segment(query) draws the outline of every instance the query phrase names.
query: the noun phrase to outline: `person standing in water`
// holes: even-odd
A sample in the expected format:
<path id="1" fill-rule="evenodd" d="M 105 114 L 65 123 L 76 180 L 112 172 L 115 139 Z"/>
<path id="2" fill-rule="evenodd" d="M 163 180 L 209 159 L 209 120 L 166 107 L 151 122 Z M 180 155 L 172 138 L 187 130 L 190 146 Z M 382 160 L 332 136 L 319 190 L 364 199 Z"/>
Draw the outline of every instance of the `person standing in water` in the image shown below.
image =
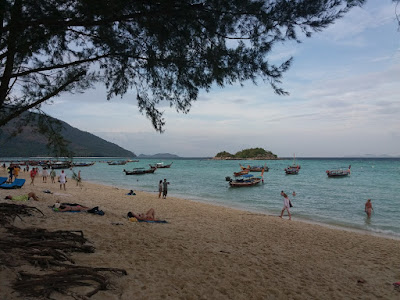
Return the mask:
<path id="1" fill-rule="evenodd" d="M 368 199 L 366 203 L 365 204 L 365 211 L 367 215 L 368 218 L 370 218 L 372 213 L 373 208 L 372 206 L 371 199 Z"/>

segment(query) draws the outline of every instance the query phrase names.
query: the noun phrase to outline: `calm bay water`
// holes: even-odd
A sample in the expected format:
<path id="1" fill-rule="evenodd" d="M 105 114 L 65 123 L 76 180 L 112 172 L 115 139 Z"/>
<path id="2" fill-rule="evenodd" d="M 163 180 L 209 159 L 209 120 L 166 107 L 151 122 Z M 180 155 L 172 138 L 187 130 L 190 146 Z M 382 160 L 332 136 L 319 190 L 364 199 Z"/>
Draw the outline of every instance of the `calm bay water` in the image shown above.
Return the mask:
<path id="1" fill-rule="evenodd" d="M 348 228 L 359 229 L 400 238 L 400 158 L 382 158 L 376 159 L 356 158 L 330 159 L 326 158 L 316 159 L 297 159 L 296 163 L 301 165 L 300 175 L 285 175 L 284 168 L 293 162 L 289 160 L 267 161 L 217 161 L 205 159 L 184 159 L 162 160 L 166 164 L 173 162 L 172 168 L 158 169 L 154 174 L 138 175 L 125 175 L 122 169 L 131 170 L 136 167 L 148 168 L 150 164 L 161 162 L 161 160 L 146 159 L 121 165 L 112 166 L 99 161 L 119 159 L 77 159 L 73 161 L 96 161 L 95 166 L 75 168 L 75 172 L 80 169 L 83 180 L 130 189 L 154 192 L 158 191 L 158 181 L 165 178 L 170 182 L 168 195 L 268 214 L 278 215 L 283 205 L 283 201 L 280 195 L 281 190 L 287 192 L 294 206 L 291 211 L 294 219 L 300 219 Z M 264 183 L 257 186 L 244 188 L 231 188 L 225 178 L 240 170 L 239 163 L 243 165 L 260 165 L 266 163 L 270 170 L 264 174 Z M 347 168 L 351 164 L 351 175 L 343 178 L 328 178 L 324 171 L 341 167 Z M 372 199 L 374 210 L 372 217 L 369 221 L 364 212 L 364 205 L 368 198 Z M 296 191 L 296 197 L 291 196 L 292 191 Z M 67 175 L 71 176 L 72 172 L 67 169 Z"/>

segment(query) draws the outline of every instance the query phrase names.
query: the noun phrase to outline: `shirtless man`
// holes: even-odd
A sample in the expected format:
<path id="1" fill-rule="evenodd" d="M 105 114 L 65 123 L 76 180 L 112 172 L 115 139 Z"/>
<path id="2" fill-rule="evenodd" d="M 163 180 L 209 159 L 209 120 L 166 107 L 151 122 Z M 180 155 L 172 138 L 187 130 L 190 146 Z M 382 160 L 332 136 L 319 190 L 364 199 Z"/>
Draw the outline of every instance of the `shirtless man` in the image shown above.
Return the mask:
<path id="1" fill-rule="evenodd" d="M 371 199 L 368 199 L 366 203 L 365 204 L 365 211 L 369 219 L 371 216 L 372 210 L 373 210 L 372 206 Z"/>

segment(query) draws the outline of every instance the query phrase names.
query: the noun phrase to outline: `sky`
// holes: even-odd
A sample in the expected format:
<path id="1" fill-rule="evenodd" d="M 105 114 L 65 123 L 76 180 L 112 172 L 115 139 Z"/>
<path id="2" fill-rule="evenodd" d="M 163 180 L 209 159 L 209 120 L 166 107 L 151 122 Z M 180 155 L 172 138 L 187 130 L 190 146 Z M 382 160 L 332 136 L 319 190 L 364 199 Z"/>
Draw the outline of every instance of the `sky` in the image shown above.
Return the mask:
<path id="1" fill-rule="evenodd" d="M 278 44 L 269 58 L 278 61 L 283 61 L 293 56 L 292 67 L 284 74 L 281 87 L 291 94 L 287 96 L 276 95 L 269 85 L 260 80 L 257 85 L 245 81 L 244 88 L 238 85 L 214 88 L 210 92 L 202 91 L 188 114 L 177 113 L 175 109 L 166 104 L 162 109 L 166 121 L 165 132 L 161 134 L 155 131 L 150 120 L 140 114 L 135 101 L 135 94 L 129 93 L 123 98 L 117 98 L 107 101 L 105 88 L 100 86 L 81 94 L 64 94 L 54 99 L 53 103 L 42 107 L 45 112 L 81 130 L 86 131 L 138 154 L 172 153 L 182 157 L 212 157 L 223 150 L 233 154 L 244 149 L 259 147 L 283 157 L 317 157 L 400 156 L 400 32 L 396 17 L 396 7 L 392 0 L 369 0 L 362 8 L 355 8 L 320 33 L 313 34 L 311 38 L 302 38 L 302 43 Z"/>

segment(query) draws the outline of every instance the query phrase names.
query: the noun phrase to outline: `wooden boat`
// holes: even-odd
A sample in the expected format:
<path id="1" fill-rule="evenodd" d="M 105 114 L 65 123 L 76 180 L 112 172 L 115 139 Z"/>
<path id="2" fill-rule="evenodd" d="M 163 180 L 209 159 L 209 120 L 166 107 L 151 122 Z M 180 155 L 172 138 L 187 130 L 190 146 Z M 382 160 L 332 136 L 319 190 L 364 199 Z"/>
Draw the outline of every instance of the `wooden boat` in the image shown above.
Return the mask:
<path id="1" fill-rule="evenodd" d="M 286 174 L 289 175 L 297 175 L 299 173 L 300 167 L 298 166 L 288 166 L 288 167 L 284 169 Z"/>
<path id="2" fill-rule="evenodd" d="M 351 165 L 349 165 L 348 169 L 344 169 L 340 168 L 341 169 L 327 170 L 326 172 L 329 178 L 330 177 L 344 177 L 350 175 L 351 171 L 350 172 Z"/>
<path id="3" fill-rule="evenodd" d="M 262 172 L 263 168 L 266 173 L 267 171 L 268 173 L 269 169 L 266 165 L 266 164 L 265 162 L 264 166 L 254 166 L 248 165 L 247 167 L 243 166 L 240 164 L 239 164 L 242 170 L 246 170 L 247 169 L 251 172 Z"/>
<path id="4" fill-rule="evenodd" d="M 72 163 L 72 167 L 80 167 L 91 166 L 95 164 L 95 162 L 86 163 L 84 162 L 78 162 L 76 163 Z"/>
<path id="5" fill-rule="evenodd" d="M 296 164 L 295 158 L 295 154 L 294 157 L 292 165 L 291 165 L 284 169 L 286 174 L 289 175 L 296 175 L 298 174 L 301 167 L 300 165 Z"/>
<path id="6" fill-rule="evenodd" d="M 229 185 L 232 187 L 247 187 L 256 185 L 263 181 L 263 179 L 259 177 L 255 177 L 251 174 L 245 174 L 240 178 L 232 180 L 229 181 Z"/>
<path id="7" fill-rule="evenodd" d="M 108 165 L 125 165 L 126 163 L 126 161 L 108 161 L 108 163 L 107 161 Z"/>
<path id="8" fill-rule="evenodd" d="M 135 168 L 131 171 L 128 171 L 124 169 L 123 171 L 124 171 L 126 175 L 141 175 L 150 173 L 154 173 L 157 168 L 151 168 L 146 170 L 143 168 Z"/>
<path id="9" fill-rule="evenodd" d="M 249 173 L 249 170 L 247 169 L 237 172 L 235 172 L 233 173 L 235 177 L 237 177 L 245 175 Z"/>
<path id="10" fill-rule="evenodd" d="M 47 166 L 48 168 L 57 169 L 67 169 L 71 167 L 71 163 L 69 162 L 63 162 L 62 161 L 58 162 L 48 163 Z"/>
<path id="11" fill-rule="evenodd" d="M 167 165 L 163 165 L 165 164 L 162 162 L 161 163 L 157 163 L 154 165 L 149 164 L 149 166 L 152 168 L 156 168 L 154 167 L 159 168 L 170 168 L 173 163 L 173 162 Z"/>

